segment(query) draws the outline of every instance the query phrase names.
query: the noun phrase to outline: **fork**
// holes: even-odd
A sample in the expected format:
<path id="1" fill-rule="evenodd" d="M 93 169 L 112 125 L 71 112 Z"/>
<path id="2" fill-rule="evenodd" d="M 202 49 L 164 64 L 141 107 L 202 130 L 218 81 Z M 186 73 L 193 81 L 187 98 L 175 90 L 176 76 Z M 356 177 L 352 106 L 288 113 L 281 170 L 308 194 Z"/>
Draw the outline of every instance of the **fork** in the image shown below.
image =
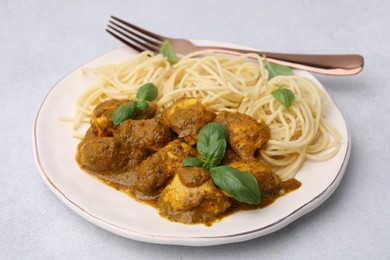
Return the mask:
<path id="1" fill-rule="evenodd" d="M 265 58 L 268 62 L 288 66 L 292 68 L 323 74 L 334 75 L 351 75 L 359 73 L 363 69 L 364 63 L 364 59 L 361 55 L 353 54 L 339 54 L 335 55 L 327 54 L 295 54 L 267 52 L 256 50 L 243 49 L 212 46 L 204 46 L 196 45 L 189 40 L 167 37 L 151 32 L 111 15 L 106 31 L 126 45 L 140 52 L 147 50 L 157 53 L 159 53 L 162 45 L 165 41 L 169 41 L 177 54 L 185 55 L 196 51 L 209 50 L 218 53 L 237 55 L 248 53 L 255 53 L 260 55 L 263 59 Z"/>

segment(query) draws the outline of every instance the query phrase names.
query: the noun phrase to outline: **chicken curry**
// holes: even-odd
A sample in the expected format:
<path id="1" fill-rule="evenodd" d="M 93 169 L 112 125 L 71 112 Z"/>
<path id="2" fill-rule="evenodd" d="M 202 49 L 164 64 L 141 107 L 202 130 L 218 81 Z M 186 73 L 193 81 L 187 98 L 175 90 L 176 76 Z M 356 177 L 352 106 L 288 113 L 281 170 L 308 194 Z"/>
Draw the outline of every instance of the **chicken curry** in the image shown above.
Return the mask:
<path id="1" fill-rule="evenodd" d="M 90 122 L 90 128 L 78 146 L 76 160 L 82 169 L 102 180 L 107 184 L 126 193 L 137 200 L 148 203 L 157 209 L 162 216 L 172 221 L 189 224 L 201 223 L 209 225 L 236 211 L 254 209 L 267 206 L 277 198 L 300 187 L 300 182 L 294 179 L 283 181 L 274 173 L 268 165 L 258 158 L 257 153 L 270 137 L 270 129 L 266 124 L 258 122 L 249 116 L 243 114 L 224 111 L 217 114 L 209 110 L 195 98 L 189 98 L 178 101 L 158 114 L 156 106 L 152 105 L 145 109 L 136 113 L 133 118 L 116 125 L 112 122 L 112 115 L 117 108 L 130 102 L 127 100 L 109 100 L 100 104 L 94 109 Z M 210 176 L 210 172 L 206 168 L 182 166 L 183 160 L 190 157 L 195 158 L 201 158 L 196 148 L 199 131 L 203 127 L 212 122 L 217 122 L 225 126 L 228 134 L 226 150 L 221 163 L 239 170 L 250 172 L 255 178 L 261 194 L 261 201 L 259 205 L 248 204 L 234 199 L 216 185 Z"/>

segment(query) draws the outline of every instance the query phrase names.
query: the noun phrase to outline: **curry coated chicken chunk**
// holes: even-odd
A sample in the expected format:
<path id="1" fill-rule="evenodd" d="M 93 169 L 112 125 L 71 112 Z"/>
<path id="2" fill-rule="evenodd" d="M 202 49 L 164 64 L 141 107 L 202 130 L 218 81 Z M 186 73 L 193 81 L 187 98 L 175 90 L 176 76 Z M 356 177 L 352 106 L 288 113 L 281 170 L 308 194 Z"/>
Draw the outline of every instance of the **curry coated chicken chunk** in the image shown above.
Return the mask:
<path id="1" fill-rule="evenodd" d="M 91 138 L 81 143 L 78 148 L 78 152 L 76 158 L 80 166 L 87 171 L 97 173 L 100 175 L 112 174 L 111 173 L 124 168 L 128 162 L 128 156 L 123 150 L 119 141 L 112 137 L 94 137 L 96 138 Z"/>
<path id="2" fill-rule="evenodd" d="M 116 128 L 111 118 L 115 110 L 121 106 L 128 104 L 130 100 L 124 99 L 120 100 L 114 99 L 109 100 L 105 101 L 96 106 L 92 114 L 90 121 L 91 126 L 95 135 L 103 137 L 107 136 L 111 136 Z M 138 111 L 133 118 L 136 119 L 149 119 L 154 117 L 156 113 L 157 108 L 155 103 L 148 108 L 142 111 Z"/>
<path id="3" fill-rule="evenodd" d="M 96 106 L 92 114 L 90 121 L 91 126 L 95 135 L 103 137 L 108 136 L 112 136 L 112 134 L 115 129 L 114 125 L 111 118 L 115 110 L 121 106 L 127 104 L 130 100 L 123 100 L 111 99 L 106 101 L 105 101 Z"/>
<path id="4" fill-rule="evenodd" d="M 208 123 L 212 122 L 217 114 L 209 110 L 204 106 L 195 98 L 189 98 L 180 100 L 164 110 L 162 115 L 162 119 L 165 124 L 169 126 L 171 130 L 177 134 L 179 138 L 183 138 L 189 145 L 193 145 L 196 143 L 198 134 L 201 128 Z"/>
<path id="5" fill-rule="evenodd" d="M 114 137 L 116 138 L 126 146 L 128 147 L 141 149 L 145 151 L 157 151 L 165 146 L 171 139 L 171 134 L 169 130 L 165 125 L 161 124 L 159 119 L 155 118 L 150 119 L 134 120 L 131 119 L 123 122 L 117 127 L 114 133 Z"/>
<path id="6" fill-rule="evenodd" d="M 228 131 L 228 142 L 236 154 L 240 156 L 243 159 L 248 159 L 253 158 L 256 150 L 262 147 L 263 144 L 267 142 L 270 137 L 270 130 L 268 126 L 264 123 L 259 123 L 253 118 L 247 115 L 239 113 L 234 113 L 226 111 L 223 111 L 216 117 L 215 121 L 221 123 L 225 125 Z"/>
<path id="7" fill-rule="evenodd" d="M 195 223 L 207 223 L 215 220 L 232 205 L 229 199 L 221 190 L 216 187 L 211 179 L 209 179 L 203 182 L 198 186 L 186 186 L 178 174 L 176 174 L 171 183 L 166 186 L 159 197 L 158 204 L 159 211 L 161 215 L 173 221 L 192 224 Z"/>
<path id="8" fill-rule="evenodd" d="M 182 166 L 177 169 L 177 175 L 178 175 L 181 182 L 184 185 L 188 187 L 196 187 L 200 186 L 211 178 L 208 170 L 204 168 L 196 167 L 184 167 Z"/>
<path id="9" fill-rule="evenodd" d="M 270 192 L 279 191 L 281 182 L 280 178 L 276 175 L 268 165 L 262 161 L 254 159 L 247 161 L 237 161 L 228 165 L 241 171 L 251 172 L 257 180 L 259 186 L 260 192 Z"/>
<path id="10" fill-rule="evenodd" d="M 177 140 L 171 142 L 166 146 L 157 152 L 148 157 L 147 159 L 142 162 L 138 170 L 138 174 L 136 184 L 136 188 L 143 193 L 149 195 L 158 194 L 161 190 L 172 178 L 174 176 L 177 169 L 185 158 L 190 157 L 196 155 L 196 150 L 192 147 L 185 143 Z"/>

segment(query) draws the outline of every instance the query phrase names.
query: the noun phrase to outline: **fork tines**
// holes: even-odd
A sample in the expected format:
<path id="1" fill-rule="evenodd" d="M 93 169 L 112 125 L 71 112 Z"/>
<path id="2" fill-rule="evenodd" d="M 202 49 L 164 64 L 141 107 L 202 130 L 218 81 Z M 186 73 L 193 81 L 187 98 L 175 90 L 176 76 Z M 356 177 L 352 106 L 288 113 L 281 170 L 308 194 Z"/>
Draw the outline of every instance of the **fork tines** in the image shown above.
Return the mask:
<path id="1" fill-rule="evenodd" d="M 128 22 L 118 18 L 114 16 L 111 16 L 112 20 L 109 20 L 106 31 L 114 37 L 122 42 L 140 52 L 148 50 L 158 53 L 165 39 L 161 36 L 143 29 Z"/>

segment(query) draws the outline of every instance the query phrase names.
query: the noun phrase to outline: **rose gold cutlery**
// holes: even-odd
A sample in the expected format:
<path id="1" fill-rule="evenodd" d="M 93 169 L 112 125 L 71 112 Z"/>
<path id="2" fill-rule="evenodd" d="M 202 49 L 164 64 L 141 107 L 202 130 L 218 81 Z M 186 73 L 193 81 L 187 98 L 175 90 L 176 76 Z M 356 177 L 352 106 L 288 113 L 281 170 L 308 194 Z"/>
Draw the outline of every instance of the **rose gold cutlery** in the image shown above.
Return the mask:
<path id="1" fill-rule="evenodd" d="M 238 55 L 249 53 L 256 53 L 263 57 L 265 56 L 268 62 L 284 65 L 292 68 L 304 70 L 316 73 L 332 75 L 351 75 L 359 73 L 362 69 L 364 65 L 364 59 L 361 55 L 353 54 L 341 54 L 337 55 L 323 54 L 294 54 L 270 52 L 213 46 L 204 46 L 196 45 L 189 40 L 166 37 L 146 30 L 114 16 L 111 16 L 112 20 L 109 21 L 106 31 L 125 44 L 140 52 L 148 50 L 159 53 L 161 46 L 165 41 L 169 41 L 173 47 L 176 53 L 184 55 L 197 51 L 204 50 L 210 50 L 219 53 Z"/>

